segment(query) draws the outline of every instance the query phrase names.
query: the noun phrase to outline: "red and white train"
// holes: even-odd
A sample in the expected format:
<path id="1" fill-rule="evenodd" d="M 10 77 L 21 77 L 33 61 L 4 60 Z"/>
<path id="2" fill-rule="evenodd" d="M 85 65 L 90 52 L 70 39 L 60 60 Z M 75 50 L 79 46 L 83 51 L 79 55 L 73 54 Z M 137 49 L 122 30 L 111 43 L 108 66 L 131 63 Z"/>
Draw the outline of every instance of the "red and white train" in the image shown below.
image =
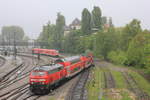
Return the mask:
<path id="1" fill-rule="evenodd" d="M 60 55 L 58 50 L 52 49 L 46 49 L 34 48 L 33 50 L 32 48 L 32 53 L 35 54 L 39 54 L 43 55 L 52 56 L 58 57 Z"/>
<path id="2" fill-rule="evenodd" d="M 30 90 L 34 93 L 43 93 L 47 92 L 54 86 L 63 80 L 66 79 L 70 78 L 78 73 L 92 65 L 94 65 L 93 58 L 94 57 L 90 54 L 88 55 L 74 56 L 61 59 L 56 60 L 55 62 L 56 63 L 52 65 L 48 64 L 50 65 L 39 66 L 41 67 L 36 67 L 30 74 L 29 82 L 30 84 Z"/>

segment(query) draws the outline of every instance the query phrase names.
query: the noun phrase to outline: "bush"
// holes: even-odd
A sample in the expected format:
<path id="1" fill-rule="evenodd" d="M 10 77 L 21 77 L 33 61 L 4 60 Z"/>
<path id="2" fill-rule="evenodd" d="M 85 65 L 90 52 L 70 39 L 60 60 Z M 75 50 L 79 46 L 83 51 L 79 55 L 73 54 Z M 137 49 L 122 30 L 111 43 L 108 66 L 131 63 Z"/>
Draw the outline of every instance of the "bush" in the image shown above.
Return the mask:
<path id="1" fill-rule="evenodd" d="M 130 42 L 128 50 L 127 49 L 128 64 L 132 66 L 139 66 L 144 68 L 146 67 L 150 67 L 150 61 L 149 63 L 150 59 L 149 61 L 150 57 L 150 34 L 148 33 L 143 32 L 143 33 L 138 34 L 136 37 L 135 36 L 131 42 Z"/>
<path id="2" fill-rule="evenodd" d="M 108 53 L 108 59 L 112 62 L 116 64 L 121 64 L 121 65 L 125 64 L 127 60 L 126 53 L 122 51 L 112 51 Z"/>

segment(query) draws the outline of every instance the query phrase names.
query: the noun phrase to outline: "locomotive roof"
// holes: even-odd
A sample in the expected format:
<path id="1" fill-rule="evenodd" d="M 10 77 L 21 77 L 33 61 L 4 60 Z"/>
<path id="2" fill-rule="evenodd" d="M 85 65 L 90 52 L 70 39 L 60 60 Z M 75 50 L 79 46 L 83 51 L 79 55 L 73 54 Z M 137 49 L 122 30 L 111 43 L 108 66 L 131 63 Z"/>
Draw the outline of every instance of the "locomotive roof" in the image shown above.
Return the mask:
<path id="1" fill-rule="evenodd" d="M 80 59 L 80 56 L 74 56 L 70 57 L 64 58 L 66 61 L 70 61 L 78 59 Z"/>
<path id="2" fill-rule="evenodd" d="M 36 48 L 31 49 L 34 50 L 41 50 L 52 51 L 57 51 L 59 50 L 53 49 L 46 49 Z"/>
<path id="3" fill-rule="evenodd" d="M 37 67 L 33 70 L 46 71 L 47 71 L 59 68 L 64 67 L 60 64 L 56 64 L 52 65 L 45 65 Z"/>
<path id="4" fill-rule="evenodd" d="M 74 62 L 78 62 L 76 61 L 80 60 L 80 56 L 71 56 L 73 57 L 68 57 L 55 60 L 55 63 L 62 62 L 67 62 L 65 61 Z"/>

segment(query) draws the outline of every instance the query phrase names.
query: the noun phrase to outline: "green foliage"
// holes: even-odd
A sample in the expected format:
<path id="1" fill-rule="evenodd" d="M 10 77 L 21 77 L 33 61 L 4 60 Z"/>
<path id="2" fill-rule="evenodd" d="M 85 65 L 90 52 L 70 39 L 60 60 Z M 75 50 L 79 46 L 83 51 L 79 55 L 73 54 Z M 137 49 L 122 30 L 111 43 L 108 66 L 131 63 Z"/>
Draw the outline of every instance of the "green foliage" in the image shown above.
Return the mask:
<path id="1" fill-rule="evenodd" d="M 92 15 L 93 27 L 94 28 L 102 29 L 102 25 L 101 14 L 101 9 L 100 8 L 95 6 L 92 12 Z M 104 20 L 103 20 L 104 22 L 106 21 Z"/>
<path id="2" fill-rule="evenodd" d="M 140 25 L 140 21 L 136 20 L 138 19 L 133 19 L 130 23 L 126 25 L 122 32 L 123 32 L 122 37 L 122 44 L 124 45 L 123 50 L 127 50 L 130 42 L 131 42 L 132 38 L 134 38 L 138 33 L 142 32 L 141 26 Z"/>
<path id="3" fill-rule="evenodd" d="M 149 42 L 150 44 L 150 34 L 146 32 L 147 33 L 143 32 L 141 33 L 140 33 L 134 37 L 132 41 L 130 42 L 128 50 L 127 49 L 128 64 L 134 66 L 146 67 L 149 66 L 150 49 Z"/>
<path id="4" fill-rule="evenodd" d="M 47 24 L 43 26 L 43 30 L 38 39 L 38 40 L 47 42 L 49 38 L 50 37 L 51 37 L 56 33 L 55 30 L 56 30 L 56 26 L 52 24 L 51 25 L 49 21 Z"/>
<path id="5" fill-rule="evenodd" d="M 24 37 L 24 33 L 25 34 L 23 29 L 21 27 L 17 26 L 5 26 L 3 27 L 2 28 L 2 36 L 5 42 L 12 42 L 14 39 L 14 33 L 15 35 L 15 39 L 18 41 L 22 41 Z"/>
<path id="6" fill-rule="evenodd" d="M 129 74 L 134 78 L 138 85 L 143 91 L 149 95 L 150 95 L 150 85 L 148 81 L 146 79 L 136 72 L 131 71 Z"/>
<path id="7" fill-rule="evenodd" d="M 78 36 L 75 32 L 75 31 L 72 31 L 70 34 L 72 34 L 72 32 L 73 32 L 74 35 L 72 36 L 73 35 L 69 35 L 66 37 L 64 38 L 70 41 L 67 41 L 67 43 L 65 41 L 64 45 L 68 47 L 65 48 L 70 49 L 70 46 L 74 47 L 76 47 L 69 52 L 72 53 L 83 53 L 87 50 L 88 50 L 92 51 L 93 49 L 94 38 L 93 35 L 85 36 Z M 72 44 L 68 46 L 65 44 L 69 44 L 73 42 L 74 44 L 73 46 Z"/>
<path id="8" fill-rule="evenodd" d="M 112 74 L 114 78 L 116 85 L 116 87 L 121 89 L 122 88 L 127 88 L 126 81 L 123 76 L 121 72 L 117 71 L 111 71 Z"/>
<path id="9" fill-rule="evenodd" d="M 107 24 L 107 17 L 105 16 L 104 15 L 101 19 L 101 24 L 103 25 Z"/>
<path id="10" fill-rule="evenodd" d="M 110 27 L 113 27 L 114 26 L 112 20 L 111 16 L 109 19 L 109 23 L 108 21 Z"/>
<path id="11" fill-rule="evenodd" d="M 104 59 L 107 59 L 107 54 L 111 51 L 115 49 L 116 45 L 116 38 L 115 40 L 116 36 L 114 33 L 116 31 L 112 28 L 113 29 L 109 29 L 107 32 L 101 31 L 96 34 L 96 38 L 95 51 L 94 49 L 95 55 L 100 55 L 104 57 Z"/>
<path id="12" fill-rule="evenodd" d="M 63 37 L 65 22 L 65 17 L 59 13 L 57 15 L 56 25 L 51 24 L 50 22 L 43 26 L 43 30 L 40 35 L 38 41 L 41 41 L 48 42 L 49 46 L 45 48 L 53 48 L 57 49 L 62 50 L 67 53 L 73 53 L 77 54 L 83 53 L 88 50 L 92 51 L 96 57 L 102 58 L 103 59 L 108 60 L 116 64 L 129 65 L 134 66 L 138 66 L 149 69 L 150 71 L 150 32 L 146 30 L 144 32 L 142 29 L 140 24 L 140 20 L 134 19 L 128 24 L 124 27 L 122 27 L 116 28 L 113 24 L 111 16 L 107 22 L 107 17 L 101 17 L 101 9 L 98 7 L 94 7 L 93 11 L 92 9 L 92 15 L 85 7 L 82 12 L 81 29 L 77 30 L 70 30 L 70 32 L 67 36 Z M 5 32 L 3 28 L 4 33 L 3 31 L 2 33 L 6 35 L 5 38 L 7 38 L 9 32 Z M 95 33 L 91 33 L 94 29 L 98 29 Z M 108 26 L 105 25 L 107 24 Z"/>
<path id="13" fill-rule="evenodd" d="M 56 25 L 56 31 L 55 29 L 56 32 L 54 36 L 53 35 L 54 43 L 53 41 L 53 46 L 58 49 L 61 49 L 62 45 L 62 41 L 64 32 L 65 21 L 65 17 L 59 13 L 57 14 Z"/>
<path id="14" fill-rule="evenodd" d="M 49 46 L 45 48 L 53 48 L 54 42 L 54 38 L 53 38 L 56 33 L 56 25 L 50 24 L 50 22 L 47 23 L 47 24 L 43 26 L 43 29 L 40 35 L 41 36 L 39 36 L 37 41 L 44 42 L 48 42 Z"/>
<path id="15" fill-rule="evenodd" d="M 102 70 L 98 67 L 94 67 L 96 68 L 93 68 L 91 78 L 91 80 L 87 82 L 86 89 L 87 87 L 88 96 L 88 100 L 98 100 L 99 94 L 102 90 L 104 87 L 103 88 L 104 82 L 104 78 L 103 80 L 104 76 L 102 75 L 104 75 Z M 105 100 L 107 99 L 104 99 L 104 96 L 102 100 Z"/>
<path id="16" fill-rule="evenodd" d="M 73 30 L 70 34 L 65 37 L 64 41 L 63 45 L 64 43 L 63 48 L 64 52 L 69 53 L 76 53 L 79 51 L 76 51 L 77 42 L 78 38 L 76 35 L 76 32 L 75 34 Z"/>
<path id="17" fill-rule="evenodd" d="M 28 36 L 24 36 L 23 41 L 28 42 L 30 39 Z"/>
<path id="18" fill-rule="evenodd" d="M 148 45 L 147 43 L 144 47 L 144 50 L 145 56 L 142 60 L 144 65 L 145 65 L 145 68 L 146 66 L 149 70 L 150 72 L 150 40 Z"/>
<path id="19" fill-rule="evenodd" d="M 37 41 L 48 42 L 49 46 L 45 48 L 49 48 L 62 49 L 62 45 L 64 32 L 65 21 L 65 17 L 59 13 L 57 14 L 56 25 L 52 24 L 49 22 L 45 25 L 44 24 L 43 29 L 38 39 L 39 40 Z"/>
<path id="20" fill-rule="evenodd" d="M 87 35 L 91 33 L 91 15 L 89 11 L 87 11 L 89 10 L 85 8 L 82 12 L 82 16 L 81 27 L 82 33 L 83 35 Z"/>
<path id="21" fill-rule="evenodd" d="M 126 53 L 122 51 L 112 51 L 108 53 L 108 59 L 112 62 L 116 64 L 121 64 L 121 65 L 125 64 L 127 60 Z"/>

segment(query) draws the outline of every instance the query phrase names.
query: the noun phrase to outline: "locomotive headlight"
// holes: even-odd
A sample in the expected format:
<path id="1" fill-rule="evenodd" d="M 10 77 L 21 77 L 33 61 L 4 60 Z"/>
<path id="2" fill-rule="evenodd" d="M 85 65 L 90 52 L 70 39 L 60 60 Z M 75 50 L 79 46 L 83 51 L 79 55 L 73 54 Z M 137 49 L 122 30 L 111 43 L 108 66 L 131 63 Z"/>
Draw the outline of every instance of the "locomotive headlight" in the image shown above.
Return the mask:
<path id="1" fill-rule="evenodd" d="M 46 79 L 38 79 L 38 81 L 46 81 Z"/>
<path id="2" fill-rule="evenodd" d="M 37 81 L 37 79 L 31 79 L 31 81 Z"/>
<path id="3" fill-rule="evenodd" d="M 31 79 L 31 81 L 37 81 L 42 82 L 47 80 L 45 79 Z"/>

